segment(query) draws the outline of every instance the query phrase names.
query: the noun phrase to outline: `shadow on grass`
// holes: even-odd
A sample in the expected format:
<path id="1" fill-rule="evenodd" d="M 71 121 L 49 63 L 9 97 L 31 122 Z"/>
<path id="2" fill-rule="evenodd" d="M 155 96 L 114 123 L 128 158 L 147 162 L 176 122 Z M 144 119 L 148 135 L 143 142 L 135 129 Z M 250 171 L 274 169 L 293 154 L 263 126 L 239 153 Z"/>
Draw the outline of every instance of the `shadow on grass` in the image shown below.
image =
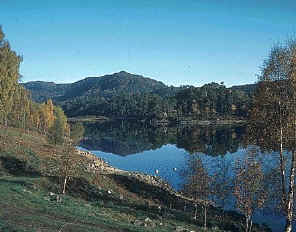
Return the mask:
<path id="1" fill-rule="evenodd" d="M 124 207 L 124 210 L 130 212 L 136 210 L 144 211 L 152 218 L 157 218 L 163 214 L 158 208 L 157 206 L 152 206 L 144 203 L 149 201 L 143 201 L 143 204 L 134 202 L 126 198 L 120 199 L 120 197 L 113 194 L 108 193 L 107 189 L 103 190 L 92 184 L 84 178 L 72 178 L 68 183 L 67 187 L 66 194 L 71 196 L 75 198 L 79 198 L 91 202 L 96 203 L 100 206 L 108 207 L 113 208 L 117 208 Z M 149 191 L 154 194 L 151 199 L 160 202 L 160 198 L 163 199 L 163 203 L 165 203 L 165 199 L 169 199 L 170 197 L 168 193 L 162 190 L 158 187 L 152 186 L 140 181 L 133 179 L 128 182 L 127 177 L 123 177 L 116 175 L 107 175 L 111 178 L 115 180 L 119 183 L 128 183 L 129 186 L 135 188 L 135 190 L 131 189 L 127 189 L 127 191 L 135 193 L 140 196 L 144 199 L 148 199 Z M 58 192 L 62 192 L 55 187 L 62 184 L 62 180 L 57 177 L 51 177 L 47 179 L 51 181 L 47 187 L 49 191 Z M 163 209 L 164 204 L 160 203 L 158 204 L 162 204 Z"/>
<path id="2" fill-rule="evenodd" d="M 39 172 L 29 165 L 27 161 L 16 159 L 18 158 L 6 156 L 2 156 L 1 158 L 0 156 L 0 163 L 3 169 L 9 173 L 9 174 L 17 176 L 30 176 L 34 177 L 42 175 Z"/>
<path id="3" fill-rule="evenodd" d="M 171 192 L 165 190 L 158 186 L 151 185 L 142 181 L 138 180 L 136 177 L 130 176 L 125 176 L 113 174 L 110 174 L 109 177 L 113 179 L 118 185 L 124 188 L 128 191 L 136 194 L 146 199 L 150 199 L 160 203 L 159 204 L 169 205 L 176 201 L 176 197 L 170 193 Z"/>
<path id="4" fill-rule="evenodd" d="M 135 193 L 142 196 L 144 198 L 153 200 L 163 206 L 164 206 L 166 212 L 164 212 L 165 215 L 170 215 L 169 217 L 176 220 L 180 220 L 189 223 L 195 224 L 201 227 L 203 226 L 203 221 L 202 208 L 199 204 L 198 209 L 200 215 L 198 220 L 194 220 L 192 214 L 194 212 L 194 208 L 193 203 L 176 196 L 170 192 L 159 187 L 151 185 L 147 183 L 143 182 L 132 176 L 125 176 L 113 174 L 110 177 L 115 180 L 115 182 L 123 187 L 128 191 Z M 210 207 L 208 214 L 208 226 L 211 227 L 218 226 L 223 229 L 229 231 L 240 231 L 240 223 L 243 219 L 242 215 L 241 215 L 236 212 L 224 212 L 220 209 L 215 207 Z M 184 212 L 184 207 L 186 205 L 187 210 L 188 211 Z M 157 213 L 157 209 L 154 209 L 155 213 Z M 151 206 L 149 210 L 153 210 Z"/>

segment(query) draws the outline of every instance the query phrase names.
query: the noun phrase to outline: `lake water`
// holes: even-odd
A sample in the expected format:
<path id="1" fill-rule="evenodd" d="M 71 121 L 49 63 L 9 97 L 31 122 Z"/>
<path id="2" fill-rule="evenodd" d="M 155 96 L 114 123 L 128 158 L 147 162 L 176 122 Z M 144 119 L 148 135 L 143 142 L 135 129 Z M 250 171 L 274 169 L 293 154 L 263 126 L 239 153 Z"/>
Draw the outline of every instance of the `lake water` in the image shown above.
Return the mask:
<path id="1" fill-rule="evenodd" d="M 232 183 L 235 177 L 236 166 L 239 160 L 244 160 L 249 153 L 250 147 L 243 145 L 244 131 L 244 127 L 239 127 L 201 128 L 197 127 L 177 128 L 156 128 L 134 125 L 133 123 L 127 124 L 118 123 L 120 124 L 93 124 L 86 128 L 87 138 L 82 142 L 81 146 L 107 161 L 111 165 L 124 170 L 131 171 L 137 171 L 152 175 L 157 175 L 168 181 L 176 190 L 181 190 L 188 177 L 186 174 L 190 168 L 190 162 L 197 157 L 201 160 L 205 169 L 210 176 L 214 176 L 218 173 L 223 173 L 224 177 Z M 285 221 L 283 217 L 273 209 L 276 200 L 272 199 L 267 201 L 264 210 L 255 210 L 254 221 L 267 224 L 274 231 L 282 231 L 284 226 Z M 258 152 L 255 159 L 259 162 L 265 176 L 264 183 L 267 186 L 275 186 L 270 176 L 278 170 L 279 164 L 279 156 L 277 152 L 267 154 Z M 230 210 L 236 209 L 233 190 L 230 190 L 224 200 L 224 204 L 220 206 Z M 277 195 L 276 189 L 270 189 L 270 196 Z M 289 166 L 289 154 L 285 154 L 287 161 L 286 165 Z M 221 201 L 217 200 L 218 206 Z"/>

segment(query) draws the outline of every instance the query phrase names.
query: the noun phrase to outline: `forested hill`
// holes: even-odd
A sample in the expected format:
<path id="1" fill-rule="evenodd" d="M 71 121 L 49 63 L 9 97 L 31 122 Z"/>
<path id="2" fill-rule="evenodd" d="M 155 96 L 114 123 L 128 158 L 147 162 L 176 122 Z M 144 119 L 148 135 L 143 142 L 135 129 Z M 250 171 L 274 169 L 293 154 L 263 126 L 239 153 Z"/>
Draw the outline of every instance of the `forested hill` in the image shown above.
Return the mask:
<path id="1" fill-rule="evenodd" d="M 135 94 L 146 93 L 156 91 L 167 87 L 164 83 L 145 77 L 139 75 L 131 74 L 124 71 L 123 71 L 109 75 L 105 75 L 100 77 L 88 77 L 82 80 L 69 84 L 56 84 L 52 82 L 33 81 L 33 82 L 24 83 L 25 88 L 31 91 L 33 99 L 38 102 L 42 102 L 49 98 L 53 99 L 56 102 L 71 100 L 78 97 L 102 97 L 107 98 L 124 93 Z"/>
<path id="2" fill-rule="evenodd" d="M 33 100 L 40 103 L 44 102 L 48 99 L 53 99 L 64 95 L 71 85 L 72 84 L 57 84 L 53 82 L 35 81 L 31 81 L 33 82 L 28 82 L 23 84 L 26 89 L 30 90 Z"/>
<path id="3" fill-rule="evenodd" d="M 106 75 L 99 77 L 89 77 L 71 84 L 56 84 L 52 82 L 30 82 L 23 84 L 27 89 L 31 91 L 33 97 L 37 102 L 41 102 L 51 98 L 54 102 L 62 107 L 67 116 L 71 117 L 88 115 L 103 116 L 111 118 L 151 120 L 176 122 L 182 120 L 206 120 L 243 118 L 247 116 L 250 102 L 256 85 L 235 86 L 227 89 L 223 84 L 212 83 L 206 84 L 202 87 L 186 86 L 178 87 L 168 86 L 161 82 L 145 77 L 121 71 L 110 75 Z"/>

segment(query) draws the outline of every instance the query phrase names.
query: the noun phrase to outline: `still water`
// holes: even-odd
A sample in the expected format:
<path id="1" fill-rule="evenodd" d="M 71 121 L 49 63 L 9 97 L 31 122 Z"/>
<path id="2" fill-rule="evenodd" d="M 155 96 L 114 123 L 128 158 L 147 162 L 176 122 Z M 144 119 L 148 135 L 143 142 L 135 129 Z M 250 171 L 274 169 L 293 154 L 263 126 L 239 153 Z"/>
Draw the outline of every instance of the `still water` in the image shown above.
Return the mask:
<path id="1" fill-rule="evenodd" d="M 137 171 L 152 175 L 158 175 L 167 181 L 177 190 L 182 190 L 189 177 L 186 174 L 190 173 L 190 163 L 193 159 L 197 158 L 201 160 L 204 167 L 209 176 L 215 177 L 219 176 L 219 180 L 218 185 L 228 183 L 232 188 L 236 174 L 236 167 L 239 161 L 244 160 L 249 153 L 250 147 L 243 144 L 245 130 L 243 126 L 237 127 L 202 128 L 198 127 L 173 127 L 169 128 L 165 127 L 157 128 L 129 123 L 122 123 L 116 124 L 91 124 L 86 128 L 87 138 L 81 142 L 81 146 L 102 158 L 113 166 L 128 171 Z M 274 231 L 282 231 L 284 226 L 285 221 L 281 214 L 274 209 L 279 199 L 277 195 L 277 184 L 273 183 L 274 179 L 274 173 L 277 173 L 279 165 L 279 156 L 278 152 L 268 153 L 257 152 L 255 158 L 260 165 L 264 175 L 264 186 L 270 191 L 267 196 L 273 196 L 265 200 L 266 204 L 263 209 L 255 210 L 254 221 L 267 224 Z M 223 203 L 216 195 L 214 198 L 217 204 L 227 210 L 236 210 L 235 198 L 233 195 L 233 188 L 224 194 Z M 285 154 L 287 168 L 289 164 L 289 153 Z"/>

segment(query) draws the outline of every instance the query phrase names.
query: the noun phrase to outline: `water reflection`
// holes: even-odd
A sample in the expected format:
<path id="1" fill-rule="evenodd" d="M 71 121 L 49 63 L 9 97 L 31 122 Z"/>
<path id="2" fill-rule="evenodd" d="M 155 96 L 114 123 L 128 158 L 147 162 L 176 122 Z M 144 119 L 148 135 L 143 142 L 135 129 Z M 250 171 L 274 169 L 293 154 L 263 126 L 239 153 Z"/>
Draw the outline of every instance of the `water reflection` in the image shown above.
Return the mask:
<path id="1" fill-rule="evenodd" d="M 173 144 L 180 148 L 182 148 L 191 153 L 201 152 L 208 155 L 224 155 L 228 152 L 236 152 L 242 143 L 245 132 L 245 127 L 241 126 L 231 127 L 232 126 L 209 127 L 189 126 L 183 127 L 185 126 L 157 126 L 157 127 L 145 124 L 141 124 L 132 122 L 108 122 L 106 123 L 90 123 L 86 124 L 86 133 L 87 137 L 81 142 L 81 146 L 82 146 L 90 150 L 98 150 L 109 153 L 125 156 L 142 152 L 148 150 L 153 150 L 158 149 L 167 144 Z"/>
<path id="2" fill-rule="evenodd" d="M 119 168 L 130 171 L 140 171 L 155 176 L 155 169 L 159 170 L 158 175 L 165 179 L 176 189 L 189 194 L 197 194 L 196 189 L 202 189 L 197 186 L 199 182 L 193 184 L 191 180 L 199 180 L 203 177 L 208 176 L 209 185 L 201 184 L 210 187 L 203 197 L 200 193 L 198 198 L 204 197 L 214 201 L 216 205 L 226 210 L 237 210 L 243 214 L 247 212 L 252 212 L 252 218 L 256 222 L 268 224 L 275 231 L 282 231 L 285 223 L 281 192 L 280 157 L 278 152 L 264 153 L 257 149 L 250 158 L 250 152 L 255 147 L 245 144 L 245 128 L 241 126 L 237 127 L 199 127 L 195 126 L 185 127 L 153 127 L 146 125 L 141 125 L 131 122 L 127 123 L 117 122 L 118 123 L 88 124 L 86 128 L 87 138 L 82 141 L 81 146 L 93 152 L 106 160 L 111 164 Z M 288 185 L 289 175 L 289 168 L 291 164 L 291 154 L 287 152 L 284 155 L 286 175 L 285 179 Z M 250 196 L 244 200 L 239 196 Z M 250 184 L 257 184 L 254 186 L 248 186 L 248 179 Z M 238 188 L 243 186 L 245 192 Z"/>
<path id="3" fill-rule="evenodd" d="M 190 195 L 192 193 L 187 188 L 193 186 L 195 191 L 199 190 L 197 189 L 195 181 L 199 184 L 201 179 L 208 175 L 211 188 L 208 194 L 208 199 L 212 200 L 218 206 L 225 210 L 236 210 L 244 215 L 248 218 L 258 223 L 264 223 L 270 226 L 273 231 L 283 231 L 285 223 L 284 212 L 282 205 L 281 184 L 279 155 L 277 152 L 269 153 L 261 153 L 259 147 L 248 146 L 239 150 L 233 154 L 229 153 L 224 156 L 209 156 L 202 153 L 198 153 L 188 156 L 182 173 L 183 177 L 183 186 L 179 189 Z M 289 167 L 291 160 L 291 154 L 285 152 L 286 167 Z M 202 160 L 198 165 L 196 164 L 198 160 Z M 289 171 L 287 171 L 286 176 L 289 177 Z M 202 171 L 197 171 L 198 166 Z M 247 224 L 250 226 L 250 220 Z"/>

